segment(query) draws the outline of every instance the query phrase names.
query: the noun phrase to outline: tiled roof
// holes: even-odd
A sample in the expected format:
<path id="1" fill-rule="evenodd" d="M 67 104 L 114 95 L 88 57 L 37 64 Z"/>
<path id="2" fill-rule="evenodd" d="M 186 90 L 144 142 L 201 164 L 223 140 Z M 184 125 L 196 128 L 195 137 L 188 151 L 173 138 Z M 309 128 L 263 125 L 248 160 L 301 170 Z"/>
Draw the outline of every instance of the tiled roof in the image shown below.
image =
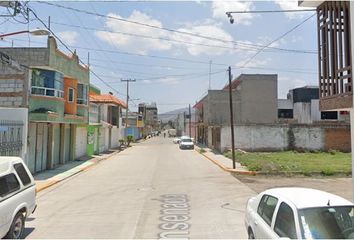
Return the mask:
<path id="1" fill-rule="evenodd" d="M 107 103 L 114 104 L 118 106 L 120 106 L 124 108 L 127 108 L 127 106 L 125 102 L 110 94 L 104 94 L 98 95 L 94 94 L 90 94 L 90 102 L 97 103 Z"/>

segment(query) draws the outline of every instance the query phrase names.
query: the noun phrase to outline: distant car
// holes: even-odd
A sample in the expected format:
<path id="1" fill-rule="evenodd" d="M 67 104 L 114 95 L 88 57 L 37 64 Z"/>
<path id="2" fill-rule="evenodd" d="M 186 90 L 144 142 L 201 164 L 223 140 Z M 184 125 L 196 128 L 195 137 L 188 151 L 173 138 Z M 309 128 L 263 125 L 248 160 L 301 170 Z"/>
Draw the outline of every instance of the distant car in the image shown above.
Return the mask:
<path id="1" fill-rule="evenodd" d="M 17 157 L 0 157 L 0 238 L 21 239 L 25 225 L 25 221 L 28 216 L 36 210 L 36 186 L 33 177 L 21 158 Z"/>
<path id="2" fill-rule="evenodd" d="M 181 137 L 181 139 L 179 143 L 179 148 L 182 149 L 194 149 L 194 144 L 191 138 L 187 137 L 189 138 L 185 138 Z"/>
<path id="3" fill-rule="evenodd" d="M 174 138 L 173 141 L 173 143 L 178 144 L 180 142 L 180 138 Z"/>
<path id="4" fill-rule="evenodd" d="M 284 238 L 293 239 L 350 239 L 354 238 L 354 204 L 343 198 L 323 191 L 306 188 L 273 188 L 265 191 L 250 199 L 247 204 L 245 219 L 245 224 L 248 234 L 249 239 L 259 238 L 264 239 Z"/>

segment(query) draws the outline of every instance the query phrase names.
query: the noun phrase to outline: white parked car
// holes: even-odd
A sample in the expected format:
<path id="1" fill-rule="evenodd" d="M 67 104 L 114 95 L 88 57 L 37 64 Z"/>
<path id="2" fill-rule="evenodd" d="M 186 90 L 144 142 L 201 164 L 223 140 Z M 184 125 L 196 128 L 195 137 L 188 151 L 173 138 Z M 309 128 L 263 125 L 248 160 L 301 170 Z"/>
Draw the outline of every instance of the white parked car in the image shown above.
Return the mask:
<path id="1" fill-rule="evenodd" d="M 26 218 L 36 210 L 36 186 L 33 177 L 21 158 L 17 157 L 0 157 L 0 238 L 21 239 L 25 225 Z"/>
<path id="2" fill-rule="evenodd" d="M 174 138 L 173 141 L 173 143 L 178 144 L 180 142 L 180 138 Z"/>
<path id="3" fill-rule="evenodd" d="M 194 149 L 194 144 L 191 138 L 187 137 L 181 137 L 181 139 L 179 143 L 179 148 L 182 149 Z"/>
<path id="4" fill-rule="evenodd" d="M 267 190 L 252 198 L 248 201 L 245 218 L 245 225 L 248 233 L 249 239 L 257 238 L 264 239 L 285 238 L 292 239 L 354 239 L 354 207 L 353 203 L 341 197 L 319 190 L 304 188 L 288 188 L 276 188 Z"/>

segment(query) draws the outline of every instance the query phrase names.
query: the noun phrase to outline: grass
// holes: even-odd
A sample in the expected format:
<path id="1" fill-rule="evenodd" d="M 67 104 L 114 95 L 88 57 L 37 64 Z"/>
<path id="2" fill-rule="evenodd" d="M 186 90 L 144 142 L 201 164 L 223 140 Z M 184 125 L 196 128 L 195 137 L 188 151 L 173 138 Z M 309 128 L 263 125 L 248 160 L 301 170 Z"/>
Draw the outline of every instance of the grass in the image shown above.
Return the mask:
<path id="1" fill-rule="evenodd" d="M 286 151 L 284 152 L 275 152 L 267 153 L 263 152 L 257 153 L 244 153 L 236 152 L 236 161 L 247 167 L 250 171 L 259 171 L 272 174 L 273 173 L 295 173 L 302 174 L 306 176 L 309 176 L 315 173 L 329 176 L 340 173 L 347 175 L 351 175 L 351 153 L 344 153 L 335 151 L 310 153 L 310 152 L 301 153 L 294 151 Z M 231 153 L 226 153 L 225 156 L 231 158 Z"/>

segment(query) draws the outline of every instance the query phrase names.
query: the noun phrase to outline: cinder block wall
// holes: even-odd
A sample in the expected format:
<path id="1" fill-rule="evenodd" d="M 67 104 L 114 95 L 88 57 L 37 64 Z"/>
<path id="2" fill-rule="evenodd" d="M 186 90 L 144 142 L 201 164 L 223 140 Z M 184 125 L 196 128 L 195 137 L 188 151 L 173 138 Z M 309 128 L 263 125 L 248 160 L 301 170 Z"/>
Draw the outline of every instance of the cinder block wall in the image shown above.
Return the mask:
<path id="1" fill-rule="evenodd" d="M 325 125 L 313 124 L 309 125 L 303 124 L 249 124 L 245 125 L 238 125 L 234 127 L 235 135 L 235 142 L 236 148 L 242 149 L 248 151 L 277 151 L 292 150 L 315 151 L 321 151 L 336 150 L 346 152 L 351 152 L 351 146 L 350 129 L 349 125 Z M 223 151 L 227 150 L 231 148 L 231 137 L 230 126 L 221 127 L 221 143 L 220 149 Z M 211 146 L 211 137 L 207 139 L 210 143 L 207 145 Z"/>

